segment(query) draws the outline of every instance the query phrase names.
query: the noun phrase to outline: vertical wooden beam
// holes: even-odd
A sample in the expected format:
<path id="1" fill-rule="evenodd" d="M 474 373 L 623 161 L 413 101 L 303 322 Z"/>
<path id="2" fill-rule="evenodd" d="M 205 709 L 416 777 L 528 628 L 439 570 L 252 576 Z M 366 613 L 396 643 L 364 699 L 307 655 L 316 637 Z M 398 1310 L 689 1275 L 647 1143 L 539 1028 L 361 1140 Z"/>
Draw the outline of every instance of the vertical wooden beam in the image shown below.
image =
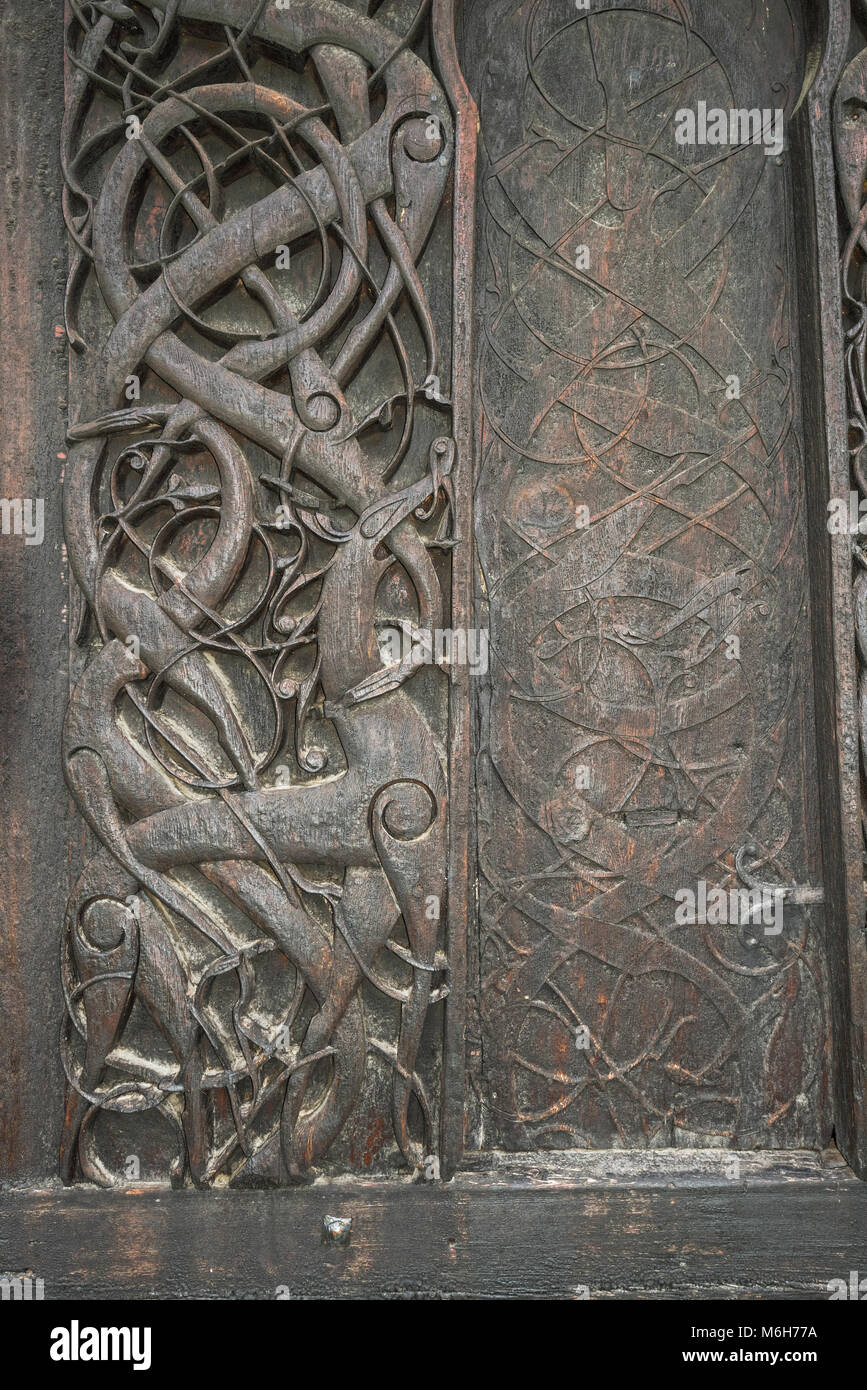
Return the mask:
<path id="1" fill-rule="evenodd" d="M 4 217 L 4 248 L 0 270 L 0 308 L 4 329 L 0 374 L 3 426 L 0 447 L 0 495 L 7 499 L 43 500 L 44 540 L 27 546 L 22 535 L 0 535 L 3 588 L 0 629 L 3 670 L 0 745 L 3 775 L 0 846 L 3 873 L 0 900 L 0 1025 L 4 1041 L 0 1083 L 0 1176 L 11 1182 L 41 1182 L 56 1170 L 56 1149 L 63 1102 L 63 1076 L 56 1045 L 61 1010 L 57 962 L 58 927 L 66 894 L 68 803 L 60 768 L 60 731 L 67 694 L 65 561 L 60 500 L 65 454 L 66 344 L 62 326 L 66 252 L 57 151 L 63 107 L 63 3 L 55 0 L 36 6 L 26 0 L 10 0 L 0 16 L 0 99 L 5 135 L 0 163 Z"/>
<path id="2" fill-rule="evenodd" d="M 832 138 L 832 98 L 845 58 L 849 36 L 849 0 L 829 0 L 823 14 L 823 32 L 814 36 L 818 62 L 792 127 L 796 207 L 806 211 L 798 229 L 800 307 L 803 362 L 812 366 L 805 374 L 804 410 L 809 541 L 811 553 L 813 648 L 832 1031 L 833 1039 L 835 1136 L 840 1149 L 858 1176 L 867 1177 L 867 1072 L 864 1059 L 867 1028 L 867 946 L 864 933 L 865 915 L 852 572 L 852 536 L 828 536 L 828 500 L 849 497 L 848 416 L 843 367 L 843 335 L 839 267 L 839 238 Z"/>
<path id="3" fill-rule="evenodd" d="M 457 450 L 455 531 L 460 540 L 452 555 L 452 629 L 469 629 L 473 622 L 473 520 L 472 497 L 473 451 L 473 292 L 478 114 L 462 74 L 457 49 L 458 0 L 434 0 L 433 31 L 438 71 L 455 114 L 456 142 L 453 200 L 453 341 L 452 364 L 453 431 Z M 447 944 L 450 966 L 450 992 L 445 1009 L 441 1139 L 443 1177 L 452 1176 L 463 1149 L 467 943 L 472 914 L 471 832 L 472 765 L 470 670 L 466 663 L 453 668 L 450 689 L 450 811 Z"/>

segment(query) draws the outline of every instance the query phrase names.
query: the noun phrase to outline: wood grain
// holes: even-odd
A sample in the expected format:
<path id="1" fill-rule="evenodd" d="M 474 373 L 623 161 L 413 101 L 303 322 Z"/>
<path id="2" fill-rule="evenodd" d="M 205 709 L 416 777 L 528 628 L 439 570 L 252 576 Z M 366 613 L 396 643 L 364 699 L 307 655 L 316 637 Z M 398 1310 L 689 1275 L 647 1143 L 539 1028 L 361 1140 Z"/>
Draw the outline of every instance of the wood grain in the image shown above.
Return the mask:
<path id="1" fill-rule="evenodd" d="M 67 889 L 71 808 L 56 754 L 68 690 L 66 562 L 63 543 L 60 496 L 66 461 L 66 351 L 62 329 L 66 255 L 60 203 L 62 184 L 57 155 L 63 106 L 62 2 L 51 0 L 37 7 L 14 0 L 0 14 L 0 100 L 4 138 L 0 153 L 5 248 L 0 267 L 0 411 L 0 496 L 44 501 L 44 541 L 27 547 L 21 537 L 0 535 L 4 599 L 0 613 L 0 651 L 2 655 L 2 711 L 0 715 L 3 803 L 0 825 L 3 890 L 0 894 L 0 1009 L 4 1058 L 0 1070 L 0 1172 L 13 1181 L 37 1181 L 55 1171 L 64 1082 L 55 1047 L 61 998 L 57 973 L 57 927 Z"/>
<path id="2" fill-rule="evenodd" d="M 867 1228 L 867 1188 L 837 1163 L 824 1169 L 816 1155 L 742 1156 L 742 1180 L 734 1185 L 720 1177 L 722 1154 L 656 1154 L 656 1167 L 638 1184 L 623 1157 L 605 1172 L 545 1169 L 536 1162 L 519 1172 L 504 1163 L 500 1178 L 467 1174 L 440 1186 L 363 1181 L 319 1184 L 289 1193 L 212 1193 L 208 1198 L 210 1218 L 202 1220 L 202 1198 L 194 1193 L 93 1192 L 82 1188 L 5 1199 L 0 1209 L 0 1268 L 32 1270 L 46 1281 L 46 1298 L 272 1299 L 276 1297 L 348 1299 L 581 1298 L 621 1298 L 828 1299 L 828 1281 L 862 1268 Z M 352 1238 L 345 1250 L 321 1245 L 324 1216 L 352 1216 Z"/>

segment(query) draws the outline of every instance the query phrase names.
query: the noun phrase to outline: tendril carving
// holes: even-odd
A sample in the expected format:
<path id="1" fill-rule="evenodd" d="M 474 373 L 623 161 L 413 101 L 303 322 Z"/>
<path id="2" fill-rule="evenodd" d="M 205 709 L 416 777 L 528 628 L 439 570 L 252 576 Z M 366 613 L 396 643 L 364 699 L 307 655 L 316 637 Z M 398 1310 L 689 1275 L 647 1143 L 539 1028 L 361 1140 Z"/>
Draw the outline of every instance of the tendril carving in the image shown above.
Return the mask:
<path id="1" fill-rule="evenodd" d="M 63 1145 L 63 1174 L 111 1184 L 130 1175 L 122 1155 L 179 1184 L 301 1180 L 315 1164 L 402 1160 L 413 1167 L 436 1148 L 433 1044 L 422 1044 L 430 1010 L 449 990 L 440 924 L 445 912 L 446 815 L 440 672 L 384 667 L 379 633 L 390 625 L 440 626 L 450 546 L 451 430 L 448 377 L 420 260 L 440 216 L 454 153 L 448 97 L 430 70 L 428 4 L 347 0 L 147 0 L 133 4 L 70 2 L 63 205 L 73 245 L 66 306 L 74 407 L 64 498 L 67 547 L 81 601 L 81 658 L 65 724 L 64 763 L 69 785 L 98 844 L 69 899 L 62 949 L 67 1010 L 61 1045 L 70 1086 Z"/>
<path id="2" fill-rule="evenodd" d="M 812 1143 L 827 1135 L 827 1028 L 821 943 L 807 911 L 791 910 L 780 933 L 749 941 L 729 922 L 676 923 L 676 895 L 703 882 L 731 890 L 746 856 L 763 880 L 779 885 L 816 872 L 804 781 L 805 702 L 810 700 L 797 352 L 791 325 L 791 216 L 785 156 L 775 161 L 756 145 L 683 146 L 675 136 L 679 108 L 793 108 L 805 63 L 789 5 L 716 4 L 711 0 L 603 0 L 590 6 L 501 0 L 476 8 L 475 53 L 482 147 L 481 417 L 475 523 L 493 649 L 490 686 L 481 708 L 478 1140 L 518 1149 Z"/>
<path id="3" fill-rule="evenodd" d="M 844 70 L 834 100 L 834 141 L 840 194 L 847 224 L 842 252 L 842 283 L 845 341 L 845 365 L 849 411 L 851 487 L 858 500 L 859 518 L 867 491 L 867 295 L 867 204 L 864 193 L 867 170 L 867 49 L 860 50 Z M 854 571 L 853 578 L 855 629 L 859 667 L 858 705 L 862 770 L 867 774 L 867 557 L 860 534 L 853 538 Z M 862 822 L 867 844 L 867 821 L 862 797 Z M 867 17 L 862 6 L 858 7 L 863 19 Z"/>

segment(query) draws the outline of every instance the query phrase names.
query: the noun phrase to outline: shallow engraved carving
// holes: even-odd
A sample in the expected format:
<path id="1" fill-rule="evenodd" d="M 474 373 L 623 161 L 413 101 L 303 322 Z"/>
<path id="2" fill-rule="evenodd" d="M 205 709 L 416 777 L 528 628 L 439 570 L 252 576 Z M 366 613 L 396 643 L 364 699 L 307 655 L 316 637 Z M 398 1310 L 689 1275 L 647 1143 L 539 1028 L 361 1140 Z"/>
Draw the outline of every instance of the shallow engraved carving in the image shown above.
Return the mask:
<path id="1" fill-rule="evenodd" d="M 481 703 L 480 981 L 474 1141 L 477 1146 L 555 1147 L 671 1145 L 812 1146 L 826 1139 L 828 1041 L 820 910 L 787 904 L 779 933 L 743 931 L 743 923 L 677 924 L 676 893 L 759 881 L 780 887 L 818 875 L 818 848 L 804 828 L 814 822 L 811 693 L 788 156 L 772 157 L 760 144 L 680 145 L 675 137 L 679 109 L 794 108 L 804 65 L 797 6 L 669 0 L 578 7 L 563 0 L 471 6 L 467 65 L 480 108 L 482 148 L 479 281 L 481 432 L 475 506 L 484 609 L 491 615 L 491 683 Z"/>
<path id="2" fill-rule="evenodd" d="M 430 1166 L 437 1149 L 438 1005 L 449 989 L 442 933 L 446 907 L 446 674 L 390 657 L 390 633 L 446 626 L 455 455 L 449 406 L 449 296 L 431 295 L 432 263 L 450 260 L 448 219 L 441 216 L 453 160 L 453 129 L 446 93 L 431 71 L 428 4 L 321 0 L 151 0 L 132 5 L 70 2 L 64 205 L 72 243 L 66 328 L 74 351 L 65 512 L 68 553 L 81 598 L 80 644 L 64 736 L 65 775 L 96 843 L 69 900 L 62 947 L 67 1016 L 61 1045 L 70 1086 L 63 1145 L 63 1176 L 107 1183 L 143 1178 L 203 1185 L 301 1180 L 313 1167 Z"/>
<path id="3" fill-rule="evenodd" d="M 864 266 L 867 249 L 867 202 L 865 196 L 867 161 L 867 49 L 861 49 L 844 69 L 834 99 L 834 140 L 840 196 L 845 214 L 842 266 L 846 370 L 850 433 L 851 497 L 834 499 L 834 503 L 842 512 L 843 526 L 833 528 L 854 547 L 853 591 L 859 672 L 858 683 L 859 730 L 862 768 L 867 772 L 867 560 L 862 539 L 867 482 L 864 453 L 867 448 L 867 295 Z M 867 842 L 867 818 L 862 805 L 862 821 Z"/>

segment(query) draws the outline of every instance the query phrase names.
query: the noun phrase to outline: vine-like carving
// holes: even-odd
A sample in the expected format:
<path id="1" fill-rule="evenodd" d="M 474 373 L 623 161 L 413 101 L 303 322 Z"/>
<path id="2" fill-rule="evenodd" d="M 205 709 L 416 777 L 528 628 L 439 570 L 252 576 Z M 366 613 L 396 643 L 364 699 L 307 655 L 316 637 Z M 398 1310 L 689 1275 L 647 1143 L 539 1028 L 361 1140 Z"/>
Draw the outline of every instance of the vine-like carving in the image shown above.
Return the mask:
<path id="1" fill-rule="evenodd" d="M 867 499 L 867 201 L 864 194 L 867 175 L 867 49 L 860 50 L 844 69 L 835 96 L 833 117 L 838 183 L 845 219 L 842 258 L 842 284 L 845 342 L 845 364 L 849 414 L 849 446 L 852 494 L 858 503 L 853 510 L 846 498 L 834 499 L 845 519 L 845 531 L 852 539 L 854 568 L 853 581 L 856 640 L 859 672 L 858 703 L 862 769 L 867 773 L 867 557 L 858 533 L 863 525 L 861 510 Z M 862 821 L 867 845 L 867 819 L 862 795 Z M 867 20 L 867 5 L 855 5 L 856 12 Z"/>
<path id="2" fill-rule="evenodd" d="M 455 144 L 447 96 L 430 67 L 430 7 L 426 1 L 242 0 L 70 1 L 67 110 L 64 133 L 65 211 L 72 242 L 66 327 L 74 351 L 65 508 L 67 550 L 81 596 L 81 658 L 65 724 L 64 759 L 68 783 L 98 844 L 70 897 L 62 952 L 67 1011 L 62 1047 L 70 1088 L 64 1136 L 63 1174 L 104 1182 L 153 1173 L 196 1183 L 298 1179 L 332 1154 L 339 1165 L 401 1159 L 414 1166 L 436 1150 L 436 1042 L 422 1043 L 431 1008 L 448 990 L 444 940 L 447 809 L 441 672 L 383 651 L 383 634 L 442 626 L 451 534 L 452 441 L 448 372 L 421 258 L 442 211 Z"/>
<path id="3" fill-rule="evenodd" d="M 779 933 L 746 934 L 728 920 L 678 925 L 675 898 L 700 883 L 729 890 L 754 874 L 776 886 L 816 870 L 818 846 L 807 830 L 810 678 L 797 350 L 791 325 L 793 270 L 787 155 L 748 141 L 684 142 L 679 114 L 758 109 L 789 118 L 806 60 L 791 6 L 648 0 L 581 5 L 503 3 L 476 6 L 473 46 L 483 148 L 480 285 L 482 431 L 475 523 L 491 627 L 492 677 L 482 715 L 480 1142 L 523 1148 L 687 1144 L 811 1145 L 828 1135 L 824 956 L 809 913 L 791 908 Z"/>

